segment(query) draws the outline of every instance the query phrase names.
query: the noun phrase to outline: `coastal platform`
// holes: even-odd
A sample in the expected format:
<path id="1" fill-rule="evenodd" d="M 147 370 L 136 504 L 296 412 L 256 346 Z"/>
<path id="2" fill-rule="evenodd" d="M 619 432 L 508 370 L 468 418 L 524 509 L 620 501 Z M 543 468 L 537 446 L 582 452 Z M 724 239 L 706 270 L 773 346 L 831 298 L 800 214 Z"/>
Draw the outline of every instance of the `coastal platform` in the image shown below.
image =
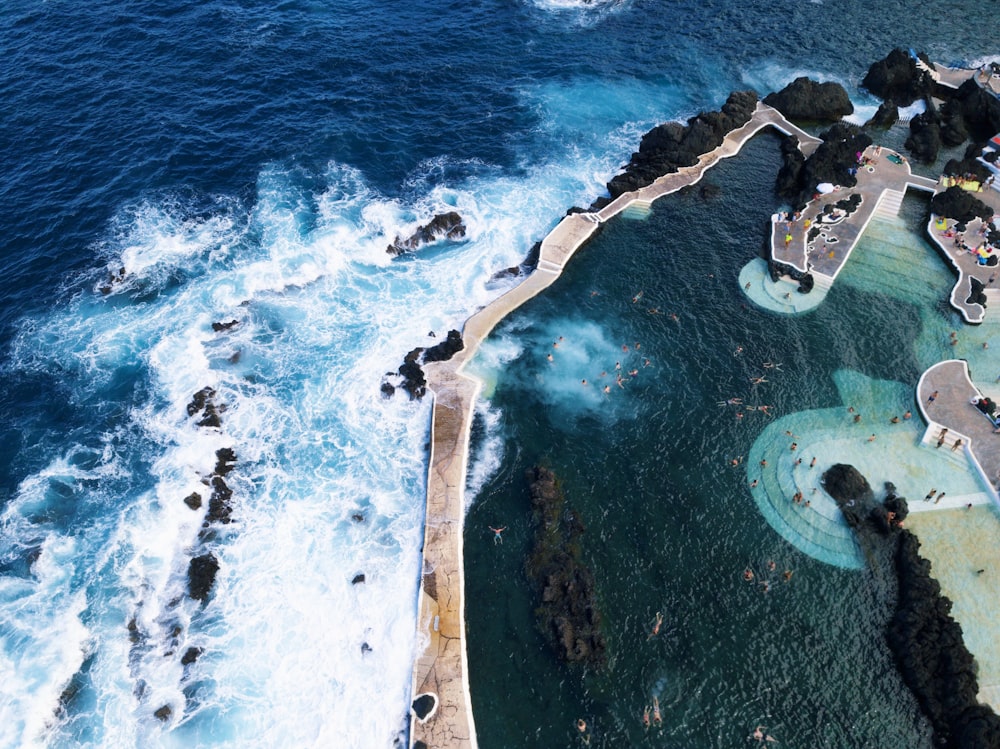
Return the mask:
<path id="1" fill-rule="evenodd" d="M 817 195 L 794 220 L 787 220 L 776 214 L 771 220 L 770 258 L 780 266 L 787 266 L 801 273 L 811 273 L 818 288 L 829 288 L 840 272 L 872 218 L 880 212 L 892 216 L 896 215 L 906 190 L 912 188 L 934 193 L 938 188 L 938 182 L 912 173 L 907 159 L 896 152 L 876 146 L 868 146 L 863 155 L 865 165 L 859 166 L 854 187 L 840 187 L 826 194 Z M 832 206 L 853 196 L 860 197 L 861 203 L 850 213 Z"/>
<path id="2" fill-rule="evenodd" d="M 473 749 L 477 747 L 465 643 L 463 549 L 465 476 L 472 414 L 481 383 L 461 371 L 480 345 L 502 318 L 553 283 L 576 251 L 593 236 L 601 224 L 635 204 L 648 206 L 655 200 L 699 181 L 707 169 L 739 152 L 743 145 L 760 131 L 770 127 L 799 138 L 800 147 L 808 156 L 821 142 L 787 121 L 778 111 L 759 102 L 748 123 L 730 132 L 718 147 L 701 156 L 697 164 L 661 177 L 646 187 L 622 195 L 597 212 L 574 213 L 563 218 L 542 242 L 537 267 L 527 278 L 468 319 L 462 330 L 464 349 L 449 360 L 426 365 L 425 376 L 434 398 L 422 572 L 418 600 L 418 650 L 413 669 L 410 741 L 413 748 Z"/>
<path id="3" fill-rule="evenodd" d="M 946 219 L 931 215 L 927 228 L 929 236 L 957 273 L 958 278 L 950 294 L 950 303 L 963 317 L 966 322 L 976 324 L 982 322 L 986 314 L 986 307 L 974 301 L 970 301 L 972 293 L 972 279 L 976 279 L 984 288 L 987 304 L 1000 304 L 1000 288 L 997 284 L 1000 266 L 990 266 L 981 262 L 977 249 L 988 247 L 984 234 L 985 222 L 978 218 L 964 225 L 952 219 Z M 1000 186 L 994 182 L 992 187 L 972 186 L 975 197 L 994 210 L 994 216 L 1000 216 Z"/>
<path id="4" fill-rule="evenodd" d="M 967 362 L 960 360 L 947 360 L 934 365 L 924 372 L 917 385 L 917 403 L 927 426 L 922 442 L 927 449 L 945 451 L 968 459 L 971 470 L 979 476 L 987 501 L 979 502 L 969 497 L 951 497 L 943 501 L 911 502 L 907 523 L 920 539 L 922 555 L 931 560 L 933 576 L 953 603 L 952 616 L 962 625 L 964 642 L 977 661 L 980 701 L 1000 710 L 1000 622 L 995 615 L 995 602 L 1000 596 L 1000 561 L 997 554 L 997 540 L 1000 535 L 1000 495 L 997 488 L 1000 477 L 1000 437 L 992 423 L 971 401 L 983 395 L 972 381 Z"/>

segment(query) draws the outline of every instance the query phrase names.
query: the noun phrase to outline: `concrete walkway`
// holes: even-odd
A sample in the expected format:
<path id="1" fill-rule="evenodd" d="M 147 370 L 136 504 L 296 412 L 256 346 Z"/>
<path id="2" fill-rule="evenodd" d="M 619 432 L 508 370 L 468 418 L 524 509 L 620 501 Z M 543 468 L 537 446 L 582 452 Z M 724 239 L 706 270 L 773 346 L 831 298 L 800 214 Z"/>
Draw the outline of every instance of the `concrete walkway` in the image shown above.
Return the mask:
<path id="1" fill-rule="evenodd" d="M 698 164 L 661 177 L 645 188 L 621 196 L 598 212 L 567 215 L 542 242 L 539 262 L 531 276 L 468 319 L 462 331 L 465 348 L 449 361 L 427 364 L 424 372 L 434 399 L 430 466 L 428 478 L 423 563 L 418 605 L 418 654 L 413 668 L 412 698 L 426 697 L 431 704 L 421 718 L 411 711 L 411 745 L 430 748 L 474 749 L 477 745 L 469 687 L 465 640 L 463 551 L 464 497 L 468 446 L 473 407 L 482 383 L 461 371 L 501 319 L 554 282 L 577 249 L 583 245 L 603 223 L 635 203 L 646 204 L 699 181 L 706 170 L 725 158 L 735 155 L 749 139 L 768 126 L 798 137 L 802 152 L 810 155 L 820 141 L 795 127 L 774 109 L 759 102 L 750 122 L 728 134 L 720 146 L 700 158 Z"/>
<path id="2" fill-rule="evenodd" d="M 895 215 L 906 189 L 913 188 L 934 192 L 937 188 L 937 182 L 912 173 L 905 157 L 891 150 L 871 145 L 862 155 L 870 164 L 858 167 L 856 187 L 839 187 L 833 192 L 817 196 L 808 203 L 798 220 L 788 221 L 777 215 L 773 218 L 770 242 L 772 260 L 781 265 L 789 266 L 802 273 L 811 272 L 818 286 L 829 287 L 840 272 L 869 223 L 880 209 Z M 837 210 L 832 214 L 823 214 L 827 207 L 855 195 L 862 197 L 857 209 L 849 214 Z M 811 229 L 819 229 L 819 234 L 810 240 Z"/>
<path id="3" fill-rule="evenodd" d="M 961 360 L 946 360 L 931 367 L 922 374 L 917 386 L 917 399 L 920 410 L 928 427 L 923 439 L 925 443 L 936 445 L 943 438 L 941 449 L 950 449 L 961 439 L 959 448 L 965 452 L 974 466 L 989 495 L 1000 506 L 997 483 L 1000 478 L 1000 435 L 995 432 L 990 420 L 970 402 L 982 395 L 971 381 L 967 363 Z"/>
<path id="4" fill-rule="evenodd" d="M 982 322 L 986 314 L 986 307 L 977 303 L 968 301 L 971 294 L 971 279 L 976 278 L 986 288 L 987 304 L 997 301 L 996 296 L 1000 286 L 1000 266 L 980 265 L 977 257 L 972 251 L 987 243 L 982 233 L 983 223 L 979 217 L 968 223 L 963 231 L 958 230 L 959 223 L 952 219 L 942 219 L 932 214 L 928 222 L 927 233 L 959 275 L 949 297 L 952 307 L 959 311 L 966 322 L 975 324 Z M 988 188 L 974 193 L 975 197 L 993 209 L 995 216 L 1000 216 L 1000 190 Z M 941 192 L 948 188 L 942 183 L 940 188 Z"/>

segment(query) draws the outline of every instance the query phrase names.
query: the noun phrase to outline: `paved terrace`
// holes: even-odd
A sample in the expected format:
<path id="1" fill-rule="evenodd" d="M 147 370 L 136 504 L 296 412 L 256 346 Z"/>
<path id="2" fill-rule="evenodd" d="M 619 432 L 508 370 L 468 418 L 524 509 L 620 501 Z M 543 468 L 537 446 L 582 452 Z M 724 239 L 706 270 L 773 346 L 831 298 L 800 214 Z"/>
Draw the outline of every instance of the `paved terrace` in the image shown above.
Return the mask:
<path id="1" fill-rule="evenodd" d="M 928 234 L 959 275 L 950 295 L 950 304 L 961 313 L 967 323 L 982 323 L 987 310 L 980 304 L 968 301 L 971 293 L 971 278 L 977 279 L 986 288 L 987 306 L 991 303 L 1000 305 L 1000 286 L 997 282 L 1000 266 L 981 265 L 975 250 L 987 244 L 983 232 L 983 223 L 978 217 L 966 225 L 964 231 L 959 231 L 960 224 L 951 219 L 945 220 L 931 214 L 928 224 Z M 995 180 L 993 186 L 975 191 L 974 196 L 993 209 L 995 216 L 1000 216 L 1000 187 Z M 943 183 L 941 189 L 946 189 Z"/>
<path id="2" fill-rule="evenodd" d="M 922 374 L 917 387 L 917 398 L 919 407 L 928 427 L 923 439 L 925 443 L 937 443 L 945 428 L 943 449 L 953 447 L 957 440 L 961 440 L 960 447 L 970 459 L 990 496 L 1000 506 L 997 483 L 1000 478 L 1000 434 L 996 433 L 989 419 L 971 403 L 972 399 L 983 396 L 971 381 L 967 363 L 962 360 L 946 360 L 931 367 Z"/>
<path id="3" fill-rule="evenodd" d="M 777 215 L 772 219 L 770 249 L 772 261 L 794 268 L 802 273 L 811 272 L 818 286 L 829 287 L 843 267 L 872 218 L 880 210 L 895 216 L 907 188 L 912 187 L 933 193 L 938 186 L 935 181 L 911 173 L 909 162 L 899 153 L 871 145 L 862 155 L 868 162 L 857 169 L 857 186 L 849 188 L 839 187 L 832 192 L 814 197 L 808 204 L 797 220 L 787 221 Z M 837 210 L 829 216 L 822 215 L 826 207 L 857 194 L 861 196 L 861 204 L 850 214 Z M 818 228 L 821 232 L 810 242 L 808 238 L 811 228 Z M 790 234 L 792 239 L 786 244 L 786 237 Z"/>
<path id="4" fill-rule="evenodd" d="M 774 109 L 759 103 L 750 122 L 728 134 L 720 146 L 700 158 L 698 164 L 664 176 L 645 188 L 621 196 L 597 213 L 582 213 L 566 216 L 542 242 L 537 269 L 522 282 L 468 319 L 462 331 L 465 348 L 449 361 L 425 365 L 425 374 L 434 399 L 431 433 L 432 443 L 428 481 L 422 573 L 418 605 L 418 651 L 413 669 L 412 699 L 427 695 L 433 705 L 420 716 L 411 713 L 411 745 L 420 743 L 429 748 L 474 749 L 477 745 L 469 687 L 465 641 L 463 549 L 464 497 L 468 444 L 473 405 L 482 384 L 461 371 L 499 320 L 555 282 L 574 252 L 590 238 L 600 225 L 635 203 L 650 205 L 654 200 L 700 180 L 705 171 L 722 159 L 735 155 L 749 139 L 768 126 L 798 137 L 802 152 L 810 155 L 820 141 L 794 126 Z"/>
<path id="5" fill-rule="evenodd" d="M 997 480 L 1000 469 L 1000 434 L 995 433 L 990 421 L 969 401 L 981 395 L 971 381 L 967 362 L 960 360 L 946 360 L 927 369 L 917 384 L 917 402 L 927 426 L 922 443 L 931 448 L 951 452 L 957 441 L 962 440 L 959 447 L 980 478 L 987 500 L 981 505 L 976 496 L 950 497 L 943 501 L 928 502 L 910 501 L 911 513 L 905 522 L 920 538 L 922 555 L 931 561 L 933 575 L 953 603 L 952 616 L 962 625 L 964 642 L 976 660 L 978 670 L 979 700 L 1000 711 L 1000 620 L 996 615 L 995 602 L 1000 594 L 1000 564 L 997 559 L 997 535 L 1000 525 Z"/>

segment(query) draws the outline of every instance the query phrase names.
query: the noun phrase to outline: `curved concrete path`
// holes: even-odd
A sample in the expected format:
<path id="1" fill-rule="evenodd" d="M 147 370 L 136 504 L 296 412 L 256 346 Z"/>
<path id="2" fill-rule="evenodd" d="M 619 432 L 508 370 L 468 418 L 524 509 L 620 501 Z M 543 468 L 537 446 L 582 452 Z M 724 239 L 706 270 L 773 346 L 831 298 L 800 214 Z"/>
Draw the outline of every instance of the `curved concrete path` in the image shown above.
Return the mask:
<path id="1" fill-rule="evenodd" d="M 647 187 L 621 196 L 597 213 L 578 213 L 567 216 L 543 239 L 538 265 L 530 277 L 466 320 L 463 330 L 464 349 L 449 361 L 427 364 L 424 372 L 434 399 L 422 573 L 418 606 L 418 654 L 413 669 L 412 699 L 427 695 L 434 703 L 422 719 L 411 712 L 411 743 L 412 747 L 474 749 L 477 745 L 468 679 L 468 668 L 465 645 L 463 551 L 464 497 L 468 446 L 473 407 L 482 383 L 461 371 L 483 341 L 502 318 L 553 283 L 575 252 L 592 236 L 601 224 L 635 203 L 646 204 L 698 181 L 706 171 L 722 159 L 735 155 L 749 139 L 768 126 L 798 137 L 801 150 L 808 154 L 821 142 L 794 126 L 775 109 L 759 103 L 750 121 L 728 134 L 719 148 L 701 156 L 697 165 L 663 176 Z"/>
<path id="2" fill-rule="evenodd" d="M 956 441 L 961 440 L 960 447 L 970 459 L 991 498 L 1000 507 L 997 485 L 1000 480 L 1000 434 L 996 433 L 988 418 L 971 403 L 972 399 L 983 396 L 971 380 L 967 363 L 963 360 L 946 360 L 932 366 L 923 373 L 917 385 L 917 401 L 922 415 L 928 426 L 923 439 L 924 444 L 936 443 L 943 437 L 942 447 L 954 448 Z"/>

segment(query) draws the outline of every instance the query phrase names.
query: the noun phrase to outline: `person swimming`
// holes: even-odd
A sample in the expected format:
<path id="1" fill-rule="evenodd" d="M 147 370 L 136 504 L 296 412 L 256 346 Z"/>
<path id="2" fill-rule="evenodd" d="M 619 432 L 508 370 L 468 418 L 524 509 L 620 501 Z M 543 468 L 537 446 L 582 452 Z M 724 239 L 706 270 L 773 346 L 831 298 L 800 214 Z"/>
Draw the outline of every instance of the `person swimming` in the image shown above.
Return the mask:
<path id="1" fill-rule="evenodd" d="M 658 700 L 658 699 L 654 694 L 653 701 L 653 723 L 659 726 L 662 722 Z"/>
<path id="2" fill-rule="evenodd" d="M 650 726 L 650 708 L 647 704 L 644 708 L 642 719 L 643 725 L 647 730 Z"/>
<path id="3" fill-rule="evenodd" d="M 648 640 L 658 635 L 660 629 L 663 622 L 663 617 L 661 612 L 657 612 L 654 626 L 650 634 L 647 639 Z"/>

